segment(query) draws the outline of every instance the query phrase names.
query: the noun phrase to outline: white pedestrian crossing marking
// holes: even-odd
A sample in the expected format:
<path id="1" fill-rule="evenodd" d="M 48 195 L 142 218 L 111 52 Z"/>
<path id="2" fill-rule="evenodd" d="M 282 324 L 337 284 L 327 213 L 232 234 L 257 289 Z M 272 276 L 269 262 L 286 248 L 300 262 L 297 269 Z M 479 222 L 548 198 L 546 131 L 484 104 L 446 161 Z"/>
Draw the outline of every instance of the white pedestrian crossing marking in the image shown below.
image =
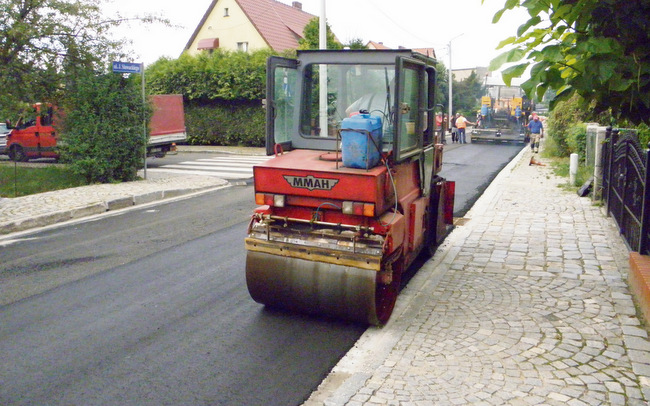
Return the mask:
<path id="1" fill-rule="evenodd" d="M 263 156 L 218 156 L 220 157 L 203 158 L 191 161 L 187 161 L 165 165 L 155 168 L 150 168 L 147 170 L 151 172 L 196 175 L 211 176 L 227 179 L 247 179 L 253 177 L 253 171 L 252 167 L 257 164 L 267 161 L 271 157 Z"/>

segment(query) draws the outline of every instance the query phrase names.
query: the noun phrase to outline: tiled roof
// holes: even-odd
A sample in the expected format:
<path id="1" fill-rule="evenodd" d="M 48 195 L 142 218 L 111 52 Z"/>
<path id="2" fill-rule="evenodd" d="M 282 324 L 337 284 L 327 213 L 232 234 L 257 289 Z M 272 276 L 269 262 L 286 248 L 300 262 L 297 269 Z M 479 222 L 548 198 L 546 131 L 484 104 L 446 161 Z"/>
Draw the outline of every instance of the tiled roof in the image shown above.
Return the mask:
<path id="1" fill-rule="evenodd" d="M 412 48 L 412 50 L 419 53 L 435 59 L 436 57 L 434 48 Z M 369 41 L 367 45 L 369 49 L 375 49 L 379 50 L 386 49 L 392 49 L 386 46 L 381 42 Z M 398 48 L 402 49 L 405 47 L 400 47 Z"/>
<path id="2" fill-rule="evenodd" d="M 427 56 L 435 59 L 437 57 L 436 56 L 434 48 L 414 48 L 413 51 L 414 51 Z"/>
<path id="3" fill-rule="evenodd" d="M 236 1 L 264 39 L 273 50 L 279 52 L 289 49 L 296 49 L 298 46 L 298 39 L 302 38 L 305 25 L 315 16 L 305 12 L 299 8 L 289 5 L 284 4 L 274 0 L 236 0 Z"/>
<path id="4" fill-rule="evenodd" d="M 273 0 L 235 0 L 270 48 L 278 52 L 288 49 L 294 49 L 298 48 L 298 39 L 302 38 L 305 25 L 315 16 L 303 11 L 301 7 L 297 7 L 289 5 Z M 201 28 L 215 8 L 218 0 L 213 0 L 187 44 L 185 49 L 189 49 Z"/>
<path id="5" fill-rule="evenodd" d="M 391 49 L 382 43 L 380 42 L 370 41 L 367 43 L 367 47 L 370 49 Z"/>

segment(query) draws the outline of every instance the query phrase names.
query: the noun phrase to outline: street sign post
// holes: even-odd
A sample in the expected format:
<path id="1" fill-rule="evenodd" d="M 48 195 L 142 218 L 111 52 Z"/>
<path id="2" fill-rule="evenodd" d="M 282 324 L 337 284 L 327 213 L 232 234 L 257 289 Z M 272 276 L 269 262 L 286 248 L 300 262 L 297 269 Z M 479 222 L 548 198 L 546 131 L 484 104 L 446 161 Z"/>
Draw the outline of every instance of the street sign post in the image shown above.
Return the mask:
<path id="1" fill-rule="evenodd" d="M 143 105 L 146 105 L 145 86 L 145 82 L 144 63 L 133 63 L 129 62 L 113 61 L 112 64 L 112 69 L 114 73 L 141 73 L 142 83 L 142 93 Z M 147 178 L 147 146 L 148 142 L 147 129 L 147 124 L 145 119 L 143 118 L 144 147 L 144 164 L 143 173 L 145 181 Z"/>
<path id="2" fill-rule="evenodd" d="M 142 73 L 143 69 L 143 64 L 139 63 L 122 62 L 118 61 L 113 61 L 112 66 L 113 72 L 118 73 Z"/>

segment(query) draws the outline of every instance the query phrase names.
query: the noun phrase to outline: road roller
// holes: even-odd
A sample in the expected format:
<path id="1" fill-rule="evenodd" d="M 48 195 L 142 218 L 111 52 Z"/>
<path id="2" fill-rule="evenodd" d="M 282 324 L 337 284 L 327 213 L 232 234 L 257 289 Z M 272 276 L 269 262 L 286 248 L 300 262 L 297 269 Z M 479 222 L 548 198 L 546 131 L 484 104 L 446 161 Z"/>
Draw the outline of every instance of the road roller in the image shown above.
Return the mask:
<path id="1" fill-rule="evenodd" d="M 436 123 L 436 60 L 411 50 L 394 50 L 336 50 L 298 51 L 296 58 L 272 57 L 267 61 L 266 150 L 269 160 L 254 167 L 255 208 L 245 238 L 247 287 L 253 300 L 269 307 L 375 325 L 384 325 L 389 319 L 399 294 L 402 275 L 419 255 L 431 255 L 453 226 L 454 182 L 440 177 L 443 149 Z"/>

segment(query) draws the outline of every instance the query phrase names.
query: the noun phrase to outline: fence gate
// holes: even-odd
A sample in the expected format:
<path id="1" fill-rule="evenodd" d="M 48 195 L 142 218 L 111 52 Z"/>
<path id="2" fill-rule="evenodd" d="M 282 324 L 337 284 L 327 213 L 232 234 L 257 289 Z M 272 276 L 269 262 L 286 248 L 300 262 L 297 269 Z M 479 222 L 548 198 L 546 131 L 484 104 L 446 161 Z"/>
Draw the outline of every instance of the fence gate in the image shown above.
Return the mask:
<path id="1" fill-rule="evenodd" d="M 620 231 L 631 250 L 636 251 L 644 255 L 650 255 L 650 171 L 648 167 L 650 151 L 643 151 L 636 134 L 632 131 L 607 128 L 606 141 L 603 151 L 603 195 L 608 213 L 615 219 Z"/>

